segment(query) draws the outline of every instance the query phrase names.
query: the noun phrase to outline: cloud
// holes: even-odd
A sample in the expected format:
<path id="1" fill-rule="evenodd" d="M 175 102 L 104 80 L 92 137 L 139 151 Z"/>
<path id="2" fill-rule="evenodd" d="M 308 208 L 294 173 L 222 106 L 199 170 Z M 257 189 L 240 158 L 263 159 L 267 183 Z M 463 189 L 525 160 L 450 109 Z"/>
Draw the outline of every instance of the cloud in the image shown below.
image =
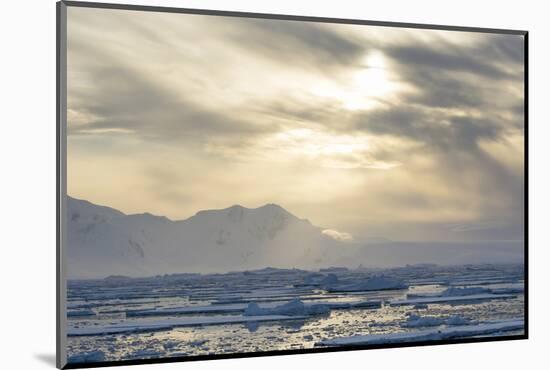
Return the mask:
<path id="1" fill-rule="evenodd" d="M 523 40 L 521 36 L 347 25 L 78 8 L 69 9 L 68 72 L 69 190 L 73 195 L 133 213 L 146 211 L 181 220 L 201 209 L 223 208 L 236 203 L 255 208 L 267 203 L 283 204 L 294 213 L 344 238 L 346 229 L 358 240 L 365 235 L 385 236 L 397 240 L 491 238 L 519 239 L 524 219 L 523 210 Z M 462 232 L 449 232 L 449 225 L 467 225 Z"/>
<path id="2" fill-rule="evenodd" d="M 338 33 L 338 28 L 332 25 L 307 22 L 239 18 L 225 23 L 229 33 L 230 41 L 234 42 L 238 47 L 243 48 L 269 59 L 283 63 L 288 67 L 317 68 L 325 73 L 334 72 L 334 68 L 343 68 L 357 65 L 367 49 L 369 45 L 365 42 Z"/>
<path id="3" fill-rule="evenodd" d="M 324 229 L 322 232 L 323 234 L 328 236 L 338 241 L 348 242 L 353 241 L 353 236 L 350 234 L 345 232 L 341 232 L 336 230 L 330 229 Z"/>
<path id="4" fill-rule="evenodd" d="M 498 79 L 514 77 L 504 71 L 497 63 L 487 61 L 479 57 L 480 53 L 473 53 L 469 50 L 462 47 L 455 47 L 449 44 L 441 43 L 437 43 L 437 49 L 422 43 L 416 44 L 409 44 L 396 47 L 390 47 L 385 52 L 403 65 L 407 65 L 414 69 L 421 68 L 429 69 L 435 73 L 442 71 L 446 73 L 453 72 L 462 72 L 470 74 L 479 75 L 494 79 Z"/>
<path id="5" fill-rule="evenodd" d="M 104 66 L 91 67 L 87 69 L 87 79 L 93 82 L 93 88 L 84 90 L 70 88 L 69 93 L 78 103 L 72 105 L 70 119 L 77 119 L 75 123 L 69 120 L 69 134 L 85 134 L 124 131 L 131 132 L 146 140 L 151 140 L 199 142 L 209 135 L 253 135 L 266 129 L 252 123 L 202 107 L 172 93 L 150 78 L 134 71 L 116 60 L 107 59 Z M 89 57 L 98 56 L 90 51 Z M 80 117 L 86 118 L 84 123 Z"/>

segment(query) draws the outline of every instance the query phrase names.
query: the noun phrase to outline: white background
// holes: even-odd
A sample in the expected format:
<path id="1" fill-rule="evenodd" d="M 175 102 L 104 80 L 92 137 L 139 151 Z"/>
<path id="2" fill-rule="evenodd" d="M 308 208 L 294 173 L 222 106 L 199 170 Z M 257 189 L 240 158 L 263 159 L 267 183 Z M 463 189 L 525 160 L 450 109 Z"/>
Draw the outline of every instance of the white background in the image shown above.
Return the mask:
<path id="1" fill-rule="evenodd" d="M 1 40 L 2 103 L 0 107 L 0 195 L 1 316 L 1 367 L 7 369 L 30 369 L 53 368 L 55 349 L 55 57 L 55 0 L 11 1 L 2 3 Z M 347 367 L 372 368 L 453 369 L 474 368 L 516 369 L 529 366 L 544 367 L 550 346 L 549 261 L 550 257 L 547 233 L 548 195 L 550 189 L 547 160 L 550 155 L 550 128 L 547 117 L 550 58 L 549 46 L 550 24 L 544 1 L 464 0 L 447 1 L 435 0 L 377 0 L 373 1 L 343 0 L 321 2 L 317 0 L 226 0 L 134 1 L 130 3 L 183 7 L 377 20 L 499 28 L 526 29 L 530 31 L 530 136 L 530 244 L 530 340 L 524 341 L 453 345 L 415 348 L 255 358 L 142 366 L 138 369 L 242 369 L 311 368 L 330 369 Z"/>

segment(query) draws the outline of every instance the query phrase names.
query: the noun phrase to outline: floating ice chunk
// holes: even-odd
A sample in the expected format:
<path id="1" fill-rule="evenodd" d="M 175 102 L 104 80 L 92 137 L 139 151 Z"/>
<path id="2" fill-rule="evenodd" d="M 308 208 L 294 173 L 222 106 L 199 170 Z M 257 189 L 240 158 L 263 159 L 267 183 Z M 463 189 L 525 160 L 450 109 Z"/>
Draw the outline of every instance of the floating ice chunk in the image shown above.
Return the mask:
<path id="1" fill-rule="evenodd" d="M 454 296 L 465 296 L 469 295 L 480 294 L 491 293 L 491 290 L 487 288 L 479 287 L 462 287 L 464 288 L 459 287 L 451 286 L 441 293 L 441 296 L 445 297 Z"/>
<path id="2" fill-rule="evenodd" d="M 430 316 L 426 316 L 422 317 L 415 314 L 411 314 L 403 324 L 400 325 L 403 327 L 413 328 L 422 327 L 439 326 L 445 323 L 445 320 L 442 318 Z"/>
<path id="3" fill-rule="evenodd" d="M 67 317 L 81 317 L 96 316 L 96 313 L 93 311 L 88 309 L 86 310 L 71 310 L 67 311 Z"/>
<path id="4" fill-rule="evenodd" d="M 408 332 L 362 335 L 324 340 L 315 344 L 315 346 L 336 346 L 398 343 L 420 341 L 425 341 L 442 340 L 484 335 L 488 335 L 496 333 L 519 330 L 524 329 L 524 322 L 523 318 L 519 318 L 504 321 L 492 322 L 474 325 L 467 325 L 420 330 Z"/>
<path id="5" fill-rule="evenodd" d="M 412 328 L 425 327 L 429 327 L 445 325 L 457 326 L 458 325 L 465 325 L 469 324 L 469 321 L 457 315 L 455 315 L 448 317 L 420 316 L 415 314 L 410 314 L 405 322 L 400 325 L 403 327 Z"/>
<path id="6" fill-rule="evenodd" d="M 346 284 L 331 286 L 327 288 L 328 291 L 337 292 L 345 292 L 364 291 L 387 290 L 392 290 L 405 289 L 408 287 L 402 280 L 380 276 L 376 276 L 363 281 L 356 283 Z"/>
<path id="7" fill-rule="evenodd" d="M 446 324 L 449 325 L 453 326 L 466 325 L 470 323 L 470 321 L 462 317 L 457 315 L 453 315 L 447 319 Z"/>
<path id="8" fill-rule="evenodd" d="M 199 306 L 175 307 L 160 308 L 140 310 L 126 311 L 127 317 L 148 317 L 173 315 L 196 314 L 206 313 L 211 314 L 216 313 L 220 314 L 241 313 L 247 311 L 251 314 L 254 312 L 265 314 L 272 314 L 276 312 L 279 314 L 292 315 L 292 313 L 285 311 L 297 306 L 296 302 L 290 305 L 292 301 L 288 302 L 275 301 L 262 304 L 260 307 L 257 302 L 232 304 L 219 304 Z M 322 301 L 315 303 L 303 303 L 305 309 L 303 313 L 308 315 L 321 314 L 326 313 L 329 309 L 372 308 L 381 308 L 381 301 L 377 300 L 358 300 L 347 302 L 336 302 Z M 300 301 L 299 299 L 294 299 Z"/>
<path id="9" fill-rule="evenodd" d="M 338 278 L 335 274 L 331 273 L 330 273 L 320 281 L 320 284 L 324 286 L 331 286 L 338 283 Z"/>
<path id="10" fill-rule="evenodd" d="M 68 363 L 74 364 L 78 363 L 82 363 L 101 362 L 105 361 L 105 356 L 103 352 L 98 350 L 96 351 L 88 352 L 76 354 L 69 357 L 68 359 Z"/>
<path id="11" fill-rule="evenodd" d="M 196 306 L 178 307 L 157 308 L 153 309 L 139 310 L 127 311 L 126 313 L 128 317 L 151 316 L 161 316 L 183 314 L 212 313 L 227 313 L 242 312 L 246 306 L 245 304 L 221 304 L 219 305 Z"/>
<path id="12" fill-rule="evenodd" d="M 166 352 L 167 351 L 170 350 L 178 346 L 179 344 L 179 342 L 177 341 L 170 341 L 170 340 L 162 343 L 162 346 Z"/>
<path id="13" fill-rule="evenodd" d="M 153 358 L 158 357 L 162 355 L 162 353 L 158 351 L 150 349 L 140 349 L 135 351 L 128 356 L 131 358 Z"/>
<path id="14" fill-rule="evenodd" d="M 307 275 L 304 279 L 304 285 L 313 285 L 317 284 L 316 277 L 318 276 L 311 274 L 309 275 Z"/>
<path id="15" fill-rule="evenodd" d="M 72 326 L 67 329 L 67 336 L 89 336 L 128 333 L 147 332 L 171 330 L 177 327 L 188 327 L 214 325 L 237 324 L 251 322 L 281 321 L 288 320 L 305 319 L 305 316 L 266 315 L 260 316 L 206 316 L 162 319 L 156 320 L 129 320 L 119 323 L 105 325 L 89 326 Z"/>
<path id="16" fill-rule="evenodd" d="M 321 272 L 330 272 L 328 273 L 337 272 L 346 272 L 350 270 L 346 267 L 329 267 L 327 268 L 322 268 L 318 270 Z"/>
<path id="17" fill-rule="evenodd" d="M 322 315 L 330 313 L 331 309 L 329 305 L 325 304 L 312 304 L 314 305 L 305 306 L 305 314 L 308 315 Z"/>
<path id="18" fill-rule="evenodd" d="M 506 288 L 497 288 L 491 289 L 491 292 L 494 294 L 520 294 L 524 293 L 524 287 L 510 287 Z"/>
<path id="19" fill-rule="evenodd" d="M 246 308 L 245 309 L 243 315 L 246 316 L 250 316 L 267 315 L 269 310 L 273 310 L 270 308 L 262 308 L 255 302 L 250 302 Z"/>
<path id="20" fill-rule="evenodd" d="M 243 315 L 248 316 L 279 315 L 295 316 L 296 315 L 302 316 L 321 315 L 329 313 L 333 309 L 366 309 L 381 308 L 381 301 L 377 300 L 342 302 L 304 303 L 300 299 L 295 299 L 291 301 L 278 306 L 274 306 L 262 307 L 254 302 L 249 303 L 245 309 Z"/>
<path id="21" fill-rule="evenodd" d="M 187 343 L 192 347 L 198 347 L 202 346 L 208 342 L 210 341 L 207 339 L 199 339 L 201 340 L 197 340 Z"/>
<path id="22" fill-rule="evenodd" d="M 300 299 L 295 299 L 281 305 L 269 308 L 263 308 L 254 302 L 249 303 L 243 314 L 245 316 L 254 316 L 275 315 L 298 316 L 325 314 L 331 311 L 329 305 L 321 304 L 305 305 Z"/>
<path id="23" fill-rule="evenodd" d="M 518 296 L 514 294 L 504 294 L 500 295 L 492 294 L 474 294 L 476 295 L 458 296 L 452 296 L 442 297 L 444 296 L 427 297 L 399 300 L 390 300 L 389 303 L 392 306 L 408 305 L 412 305 L 434 303 L 444 304 L 463 303 L 476 303 L 493 300 L 502 299 L 512 299 Z"/>

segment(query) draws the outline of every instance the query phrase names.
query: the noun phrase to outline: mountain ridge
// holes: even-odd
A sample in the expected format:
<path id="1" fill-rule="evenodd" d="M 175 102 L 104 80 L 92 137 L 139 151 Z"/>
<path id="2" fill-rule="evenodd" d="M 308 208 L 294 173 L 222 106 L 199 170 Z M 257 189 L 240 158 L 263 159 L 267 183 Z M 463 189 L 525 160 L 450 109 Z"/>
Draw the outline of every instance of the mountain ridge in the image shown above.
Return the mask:
<path id="1" fill-rule="evenodd" d="M 339 241 L 325 234 L 327 229 L 315 226 L 306 219 L 300 219 L 280 206 L 271 203 L 257 208 L 251 208 L 235 205 L 223 209 L 200 211 L 187 219 L 175 221 L 148 213 L 126 214 L 110 207 L 96 205 L 88 201 L 67 197 L 67 244 L 64 250 L 69 279 L 90 278 L 100 278 L 111 275 L 122 275 L 138 277 L 178 273 L 208 273 L 262 269 L 268 267 L 316 270 L 332 266 L 356 267 L 360 264 L 370 267 L 388 267 L 422 263 L 435 263 L 444 265 L 492 263 L 519 263 L 523 261 L 523 241 L 433 242 L 411 242 L 374 239 Z"/>
<path id="2" fill-rule="evenodd" d="M 201 210 L 198 211 L 193 215 L 186 218 L 178 219 L 172 219 L 166 216 L 162 215 L 158 215 L 148 212 L 130 213 L 126 213 L 109 206 L 97 204 L 87 200 L 78 198 L 68 195 L 67 196 L 68 201 L 79 202 L 101 208 L 110 210 L 121 214 L 125 216 L 138 216 L 143 215 L 157 217 L 166 219 L 173 222 L 181 222 L 186 221 L 195 216 L 199 214 L 220 211 L 229 211 L 233 209 L 241 209 L 247 211 L 252 211 L 266 209 L 278 209 L 296 218 L 301 220 L 305 220 L 309 222 L 309 220 L 305 219 L 301 219 L 290 212 L 280 205 L 275 203 L 268 203 L 254 208 L 250 207 L 243 206 L 239 204 L 234 204 L 228 207 L 224 208 L 216 208 Z"/>
<path id="3" fill-rule="evenodd" d="M 275 264 L 283 267 L 297 265 L 313 266 L 322 261 L 327 248 L 335 247 L 338 242 L 324 235 L 321 228 L 315 226 L 305 219 L 300 219 L 279 205 L 271 203 L 255 208 L 248 208 L 237 204 L 223 209 L 203 210 L 188 218 L 175 221 L 168 218 L 147 213 L 126 214 L 115 209 L 68 196 L 69 236 L 69 246 L 68 250 L 70 275 L 79 277 L 97 274 L 106 275 L 121 274 L 135 276 L 158 273 L 188 271 L 210 271 L 240 268 L 259 268 Z M 92 265 L 102 266 L 99 270 Z"/>

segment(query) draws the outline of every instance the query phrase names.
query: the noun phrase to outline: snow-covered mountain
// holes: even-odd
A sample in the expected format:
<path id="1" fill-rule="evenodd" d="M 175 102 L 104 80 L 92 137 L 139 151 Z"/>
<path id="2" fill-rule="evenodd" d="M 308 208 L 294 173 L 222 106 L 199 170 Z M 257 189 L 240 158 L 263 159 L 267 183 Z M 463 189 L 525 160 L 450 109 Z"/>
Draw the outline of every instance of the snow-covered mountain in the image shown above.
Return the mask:
<path id="1" fill-rule="evenodd" d="M 114 274 L 118 275 L 141 276 L 170 273 L 240 270 L 269 266 L 311 268 L 329 265 L 329 254 L 339 248 L 341 243 L 322 233 L 322 229 L 313 225 L 307 220 L 296 217 L 278 205 L 270 204 L 257 208 L 251 209 L 236 205 L 225 209 L 201 211 L 186 220 L 172 221 L 166 218 L 147 214 L 127 215 L 115 209 L 96 205 L 89 202 L 68 197 L 68 245 L 67 252 L 69 278 L 101 277 Z"/>
<path id="2" fill-rule="evenodd" d="M 298 218 L 278 205 L 268 204 L 258 208 L 251 209 L 236 205 L 225 209 L 201 211 L 186 220 L 176 221 L 146 213 L 127 215 L 117 210 L 68 197 L 67 207 L 68 223 L 67 269 L 69 278 L 93 278 L 111 275 L 144 276 L 175 273 L 196 272 L 204 273 L 246 270 L 269 267 L 312 269 L 333 266 L 356 267 L 360 264 L 371 267 L 403 266 L 407 264 L 430 263 L 445 265 L 490 263 L 523 263 L 523 242 L 515 240 L 467 242 L 399 242 L 388 240 L 366 240 L 342 241 L 333 238 L 323 229 L 313 225 L 307 220 Z"/>

